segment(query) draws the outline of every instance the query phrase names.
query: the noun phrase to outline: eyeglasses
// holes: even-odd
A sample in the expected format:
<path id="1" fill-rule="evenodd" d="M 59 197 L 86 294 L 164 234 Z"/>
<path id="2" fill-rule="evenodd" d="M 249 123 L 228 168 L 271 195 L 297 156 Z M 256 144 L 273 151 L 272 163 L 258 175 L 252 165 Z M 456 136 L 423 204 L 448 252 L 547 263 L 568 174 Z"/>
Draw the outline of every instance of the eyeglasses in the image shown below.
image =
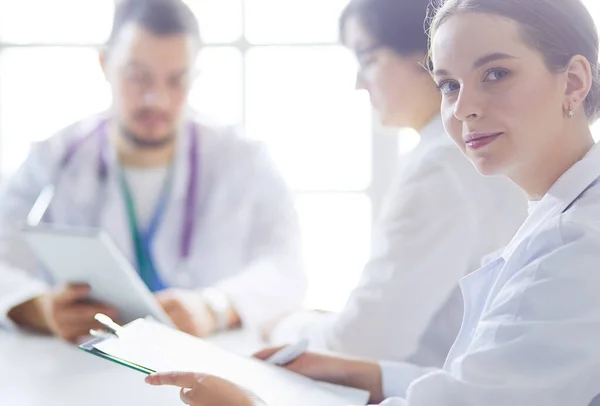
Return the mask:
<path id="1" fill-rule="evenodd" d="M 152 90 L 156 85 L 156 78 L 146 71 L 128 68 L 124 68 L 119 71 L 122 78 L 137 89 L 141 93 L 145 93 Z M 168 79 L 168 85 L 171 90 L 184 91 L 190 87 L 195 77 L 191 74 L 186 73 L 175 76 Z"/>
<path id="2" fill-rule="evenodd" d="M 376 44 L 371 45 L 362 49 L 355 51 L 355 56 L 359 66 L 359 70 L 363 69 L 370 63 L 370 59 L 373 55 L 373 53 L 384 47 L 383 44 L 376 43 Z"/>

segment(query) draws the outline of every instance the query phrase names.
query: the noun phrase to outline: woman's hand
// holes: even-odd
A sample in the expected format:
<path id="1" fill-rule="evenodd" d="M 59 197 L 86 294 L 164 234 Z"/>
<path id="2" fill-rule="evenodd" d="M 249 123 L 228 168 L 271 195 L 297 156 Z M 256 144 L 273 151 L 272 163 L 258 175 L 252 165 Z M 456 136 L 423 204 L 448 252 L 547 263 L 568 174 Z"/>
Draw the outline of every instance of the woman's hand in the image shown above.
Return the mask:
<path id="1" fill-rule="evenodd" d="M 375 362 L 356 359 L 344 358 L 329 355 L 306 352 L 302 355 L 283 367 L 291 371 L 308 377 L 312 379 L 366 390 L 370 392 L 371 396 L 371 401 L 379 403 L 383 400 L 381 370 L 379 365 Z M 263 350 L 255 354 L 254 357 L 260 359 L 265 360 L 284 347 L 277 347 Z"/>
<path id="2" fill-rule="evenodd" d="M 176 386 L 181 388 L 180 395 L 182 402 L 191 406 L 252 406 L 265 405 L 262 401 L 249 392 L 233 383 L 215 376 L 189 372 L 167 372 L 149 375 L 146 379 L 146 382 L 152 385 L 167 385 Z"/>

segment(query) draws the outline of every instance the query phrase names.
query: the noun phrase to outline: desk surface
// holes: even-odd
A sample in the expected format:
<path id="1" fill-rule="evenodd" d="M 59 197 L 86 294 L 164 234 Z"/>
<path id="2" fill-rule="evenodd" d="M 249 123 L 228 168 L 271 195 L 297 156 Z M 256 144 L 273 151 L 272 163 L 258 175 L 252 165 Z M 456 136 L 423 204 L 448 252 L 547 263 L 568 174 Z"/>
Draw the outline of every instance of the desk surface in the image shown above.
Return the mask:
<path id="1" fill-rule="evenodd" d="M 144 374 L 84 353 L 75 346 L 53 338 L 4 331 L 0 329 L 0 405 L 21 406 L 81 406 L 128 406 L 132 405 L 157 406 L 181 405 L 178 389 L 167 387 L 151 387 L 144 383 Z M 240 354 L 249 354 L 263 346 L 257 336 L 249 332 L 237 331 L 214 337 L 209 341 Z"/>

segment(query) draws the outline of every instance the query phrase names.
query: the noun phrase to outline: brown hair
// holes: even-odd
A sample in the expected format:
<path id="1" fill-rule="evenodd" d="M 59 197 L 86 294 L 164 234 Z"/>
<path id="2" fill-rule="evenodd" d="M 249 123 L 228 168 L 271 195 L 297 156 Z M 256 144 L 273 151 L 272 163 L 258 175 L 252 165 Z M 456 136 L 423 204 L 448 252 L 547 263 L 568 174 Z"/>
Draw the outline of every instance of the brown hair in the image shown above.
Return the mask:
<path id="1" fill-rule="evenodd" d="M 596 120 L 600 112 L 600 79 L 598 69 L 598 33 L 592 17 L 580 0 L 436 0 L 437 6 L 433 4 L 429 14 L 433 15 L 430 32 L 430 39 L 433 39 L 436 30 L 450 17 L 459 13 L 472 12 L 492 14 L 512 20 L 520 25 L 523 39 L 526 43 L 541 53 L 549 70 L 556 72 L 564 71 L 573 56 L 580 55 L 586 58 L 591 66 L 593 82 L 589 93 L 584 101 L 584 108 L 586 115 L 590 121 Z"/>
<path id="2" fill-rule="evenodd" d="M 425 19 L 430 0 L 351 0 L 341 14 L 339 21 L 340 37 L 345 44 L 345 28 L 349 18 L 358 18 L 361 24 L 377 43 L 391 49 L 400 55 L 410 55 L 416 53 L 426 54 L 428 49 L 428 39 L 427 32 L 429 28 L 426 24 Z"/>
<path id="3" fill-rule="evenodd" d="M 157 35 L 190 35 L 200 41 L 200 33 L 197 19 L 189 7 L 182 0 L 120 0 L 116 6 L 111 33 L 107 42 L 107 46 L 111 47 L 117 39 L 124 26 L 131 22 L 138 24 L 142 27 Z"/>

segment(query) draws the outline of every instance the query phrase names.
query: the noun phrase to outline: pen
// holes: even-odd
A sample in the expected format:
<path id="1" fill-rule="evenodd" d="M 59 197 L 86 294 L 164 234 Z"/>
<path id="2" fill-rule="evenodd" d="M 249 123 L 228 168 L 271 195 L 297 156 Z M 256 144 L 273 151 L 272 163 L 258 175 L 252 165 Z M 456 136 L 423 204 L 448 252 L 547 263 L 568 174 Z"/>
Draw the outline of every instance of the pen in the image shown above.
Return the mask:
<path id="1" fill-rule="evenodd" d="M 266 362 L 276 365 L 285 365 L 293 361 L 299 357 L 307 350 L 309 343 L 308 339 L 303 339 L 293 345 L 288 345 L 284 347 L 266 359 Z"/>

